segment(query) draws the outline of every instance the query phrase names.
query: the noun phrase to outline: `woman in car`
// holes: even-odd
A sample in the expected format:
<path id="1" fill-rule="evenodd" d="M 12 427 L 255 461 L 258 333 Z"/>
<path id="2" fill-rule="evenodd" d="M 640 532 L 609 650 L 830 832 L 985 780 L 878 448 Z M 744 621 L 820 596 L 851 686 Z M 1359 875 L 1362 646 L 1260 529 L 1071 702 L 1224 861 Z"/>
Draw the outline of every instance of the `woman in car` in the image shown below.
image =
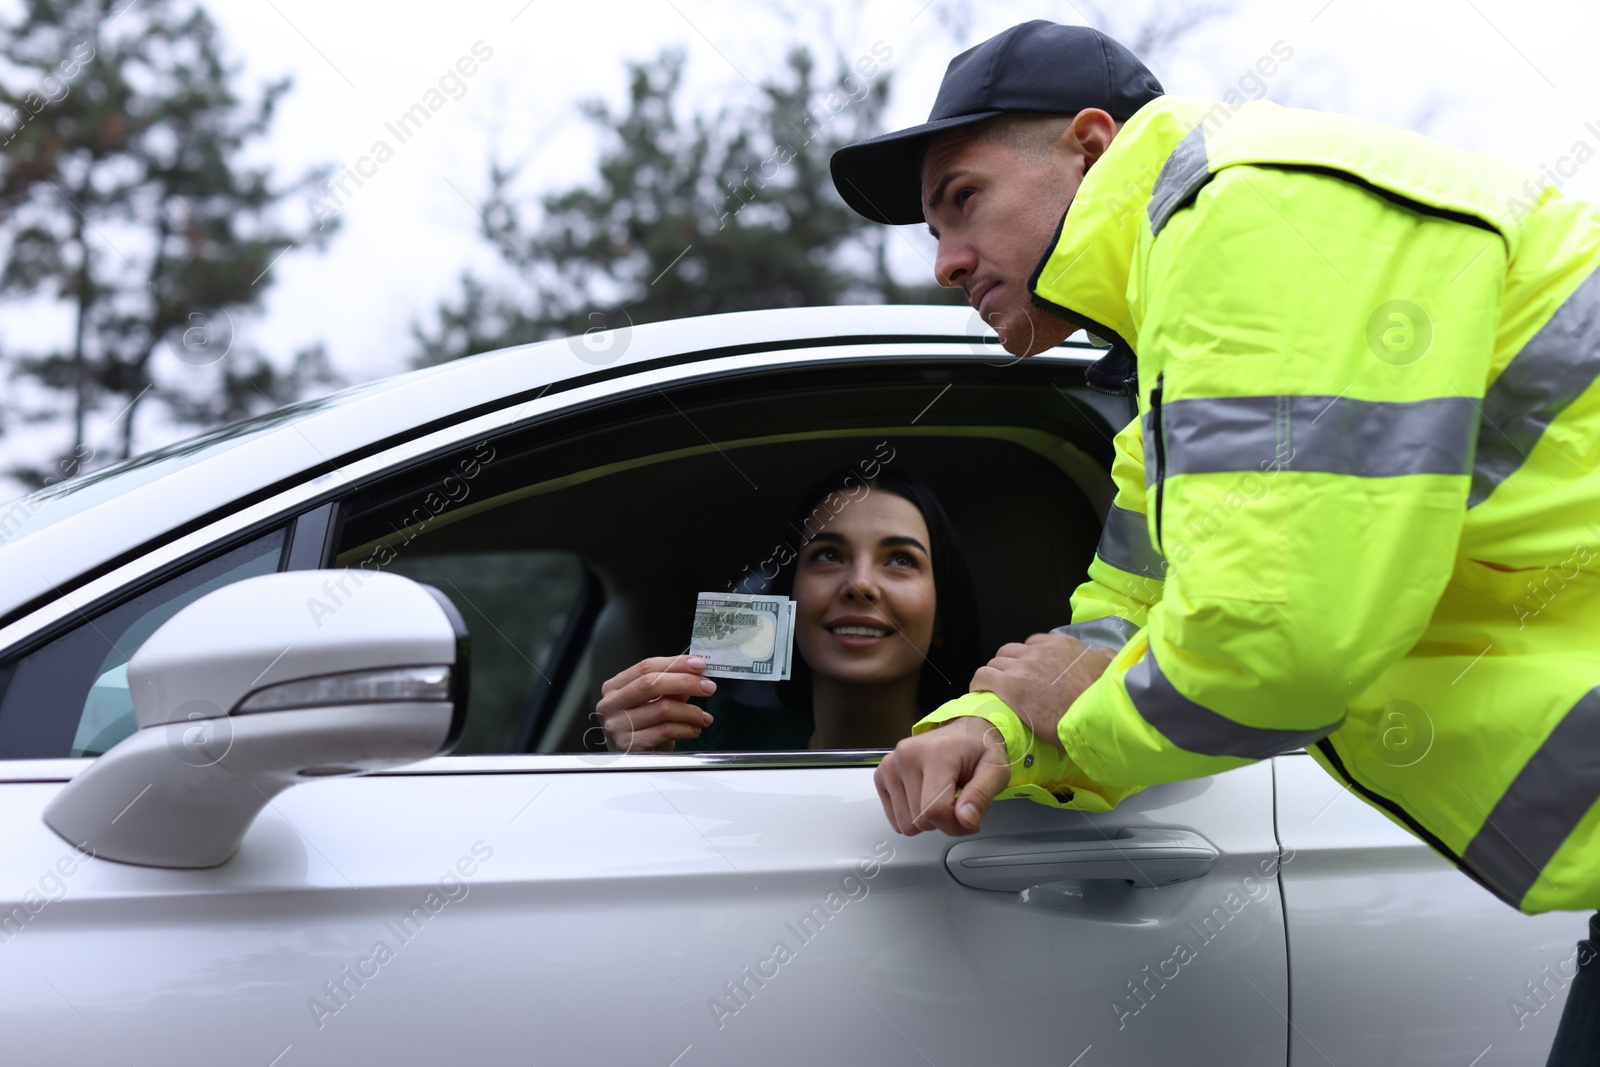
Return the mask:
<path id="1" fill-rule="evenodd" d="M 802 500 L 785 532 L 809 535 L 780 569 L 769 592 L 796 600 L 793 679 L 779 683 L 741 682 L 739 698 L 717 693 L 718 683 L 702 676 L 706 661 L 695 656 L 649 657 L 605 682 L 596 709 L 611 749 L 618 751 L 741 751 L 893 747 L 926 712 L 967 690 L 968 681 L 981 663 L 971 582 L 953 525 L 931 490 L 913 476 L 886 470 L 868 483 L 846 470 L 817 484 Z M 703 709 L 690 700 L 711 696 Z"/>

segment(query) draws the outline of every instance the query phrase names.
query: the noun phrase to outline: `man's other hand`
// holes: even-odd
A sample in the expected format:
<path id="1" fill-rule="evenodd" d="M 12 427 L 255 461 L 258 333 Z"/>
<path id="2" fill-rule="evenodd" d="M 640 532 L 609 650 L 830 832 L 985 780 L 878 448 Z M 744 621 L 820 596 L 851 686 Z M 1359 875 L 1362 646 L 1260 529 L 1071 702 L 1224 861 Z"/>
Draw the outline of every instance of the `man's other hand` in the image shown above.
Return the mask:
<path id="1" fill-rule="evenodd" d="M 1088 647 L 1067 634 L 1033 634 L 1025 642 L 1003 645 L 989 663 L 974 674 L 969 691 L 990 691 L 1000 697 L 1037 736 L 1062 749 L 1057 726 L 1075 699 L 1102 674 L 1116 653 L 1109 649 Z"/>
<path id="2" fill-rule="evenodd" d="M 1010 767 L 1003 737 L 994 725 L 979 717 L 961 716 L 921 735 L 901 740 L 881 762 L 873 778 L 888 820 L 896 831 L 909 837 L 924 830 L 939 829 L 954 837 L 975 833 L 996 795 L 1007 787 L 1010 779 Z"/>

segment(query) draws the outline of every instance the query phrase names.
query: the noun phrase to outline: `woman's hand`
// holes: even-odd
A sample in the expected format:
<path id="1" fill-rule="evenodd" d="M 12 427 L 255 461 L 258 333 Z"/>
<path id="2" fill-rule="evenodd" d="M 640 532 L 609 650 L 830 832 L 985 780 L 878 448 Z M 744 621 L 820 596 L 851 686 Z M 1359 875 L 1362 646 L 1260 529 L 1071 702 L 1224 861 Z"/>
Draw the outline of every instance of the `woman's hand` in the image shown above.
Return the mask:
<path id="1" fill-rule="evenodd" d="M 701 676 L 707 662 L 700 656 L 648 657 L 602 684 L 602 695 L 595 710 L 600 719 L 610 750 L 623 752 L 670 751 L 676 739 L 696 738 L 714 717 L 686 701 L 691 697 L 707 696 L 716 691 L 716 683 Z"/>

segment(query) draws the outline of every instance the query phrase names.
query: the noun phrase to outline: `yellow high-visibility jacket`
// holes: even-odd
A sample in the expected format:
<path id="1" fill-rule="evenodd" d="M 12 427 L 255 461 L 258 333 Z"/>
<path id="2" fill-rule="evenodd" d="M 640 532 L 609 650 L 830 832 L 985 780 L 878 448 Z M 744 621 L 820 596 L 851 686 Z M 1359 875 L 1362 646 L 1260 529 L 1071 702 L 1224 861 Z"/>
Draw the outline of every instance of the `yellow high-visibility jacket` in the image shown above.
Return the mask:
<path id="1" fill-rule="evenodd" d="M 1138 111 L 1089 171 L 1033 281 L 1035 300 L 1104 337 L 1136 362 L 1140 419 L 1116 438 L 1116 501 L 1067 632 L 1120 650 L 1106 673 L 1069 708 L 1058 728 L 1065 755 L 1033 738 L 997 697 L 975 693 L 936 712 L 918 730 L 957 714 L 980 714 L 1003 727 L 1014 762 L 1013 793 L 1102 810 L 1143 785 L 1212 774 L 1303 746 L 1333 775 L 1501 898 L 1527 912 L 1600 907 L 1600 294 L 1600 208 L 1536 186 L 1526 171 L 1392 128 L 1259 102 L 1238 109 L 1164 96 Z"/>

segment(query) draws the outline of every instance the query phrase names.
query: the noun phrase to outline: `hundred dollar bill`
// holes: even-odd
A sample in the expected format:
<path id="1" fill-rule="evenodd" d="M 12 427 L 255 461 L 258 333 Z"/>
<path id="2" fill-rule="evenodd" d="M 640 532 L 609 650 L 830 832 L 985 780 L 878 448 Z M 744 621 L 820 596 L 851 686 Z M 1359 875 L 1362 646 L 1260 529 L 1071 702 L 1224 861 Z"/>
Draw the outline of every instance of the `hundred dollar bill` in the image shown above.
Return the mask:
<path id="1" fill-rule="evenodd" d="M 698 595 L 689 652 L 707 660 L 706 676 L 774 681 L 788 680 L 791 676 L 795 601 L 784 597 L 702 592 Z"/>

